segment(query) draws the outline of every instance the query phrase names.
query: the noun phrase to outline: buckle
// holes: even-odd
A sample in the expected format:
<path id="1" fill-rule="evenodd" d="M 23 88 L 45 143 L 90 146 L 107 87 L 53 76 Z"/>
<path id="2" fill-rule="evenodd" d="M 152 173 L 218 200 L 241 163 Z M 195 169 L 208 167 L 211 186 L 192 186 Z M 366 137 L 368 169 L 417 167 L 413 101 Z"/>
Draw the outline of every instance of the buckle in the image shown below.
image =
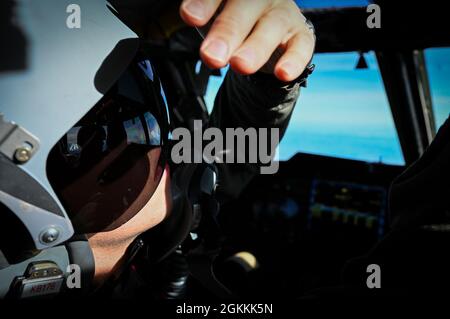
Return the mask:
<path id="1" fill-rule="evenodd" d="M 15 296 L 20 299 L 57 294 L 60 292 L 64 281 L 64 274 L 55 262 L 48 261 L 44 261 L 40 262 L 34 262 L 29 265 L 24 275 L 16 278 L 14 284 Z"/>

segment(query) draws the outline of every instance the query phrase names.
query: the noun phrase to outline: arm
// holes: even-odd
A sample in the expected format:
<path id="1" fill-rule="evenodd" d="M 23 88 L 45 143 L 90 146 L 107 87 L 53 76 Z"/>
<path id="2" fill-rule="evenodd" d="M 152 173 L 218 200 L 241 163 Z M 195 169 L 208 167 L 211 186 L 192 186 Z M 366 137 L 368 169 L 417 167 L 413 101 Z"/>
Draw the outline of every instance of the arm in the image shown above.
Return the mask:
<path id="1" fill-rule="evenodd" d="M 257 128 L 279 128 L 280 138 L 284 135 L 299 95 L 301 82 L 297 81 L 287 84 L 277 80 L 273 75 L 259 73 L 252 76 L 242 76 L 230 69 L 216 98 L 210 121 L 210 126 L 220 128 L 223 132 L 227 128 L 235 128 L 240 127 L 246 129 L 250 127 Z M 259 164 L 218 164 L 219 176 L 217 192 L 218 199 L 223 202 L 236 197 L 259 171 Z"/>
<path id="2" fill-rule="evenodd" d="M 223 132 L 228 128 L 279 128 L 279 138 L 283 137 L 299 95 L 301 81 L 309 70 L 305 70 L 314 51 L 315 37 L 312 29 L 293 0 L 260 0 L 256 1 L 240 0 L 184 0 L 180 8 L 180 13 L 185 22 L 200 29 L 205 37 L 200 49 L 202 60 L 211 68 L 221 68 L 229 63 L 231 68 L 216 98 L 214 109 L 211 117 L 210 126 L 219 128 Z M 219 164 L 219 177 L 217 195 L 222 202 L 239 194 L 255 174 L 259 173 L 259 164 L 228 164 Z M 242 153 L 248 153 L 248 148 L 235 151 Z"/>

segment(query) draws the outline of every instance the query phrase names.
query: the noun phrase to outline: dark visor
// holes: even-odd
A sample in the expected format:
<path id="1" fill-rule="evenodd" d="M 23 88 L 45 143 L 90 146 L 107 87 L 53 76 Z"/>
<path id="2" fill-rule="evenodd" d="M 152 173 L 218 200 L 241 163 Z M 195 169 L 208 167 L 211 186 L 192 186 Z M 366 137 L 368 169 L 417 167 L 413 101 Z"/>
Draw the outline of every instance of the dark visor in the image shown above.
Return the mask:
<path id="1" fill-rule="evenodd" d="M 167 142 L 169 123 L 166 103 L 159 79 L 155 76 L 149 60 L 136 59 L 132 64 L 105 96 L 54 146 L 49 155 L 47 163 L 47 172 L 49 180 L 72 222 L 76 233 L 89 233 L 113 230 L 128 221 L 138 213 L 150 199 L 160 182 L 166 162 L 165 149 Z"/>

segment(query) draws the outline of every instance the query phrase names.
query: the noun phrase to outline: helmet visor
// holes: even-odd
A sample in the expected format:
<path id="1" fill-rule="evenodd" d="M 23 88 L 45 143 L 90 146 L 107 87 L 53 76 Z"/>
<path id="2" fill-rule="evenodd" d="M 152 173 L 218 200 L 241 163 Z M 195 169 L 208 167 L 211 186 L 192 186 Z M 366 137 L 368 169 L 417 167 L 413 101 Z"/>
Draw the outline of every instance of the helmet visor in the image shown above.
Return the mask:
<path id="1" fill-rule="evenodd" d="M 109 91 L 87 114 L 63 136 L 50 152 L 47 163 L 47 174 L 50 182 L 71 220 L 76 233 L 92 233 L 112 230 L 122 225 L 136 215 L 151 198 L 159 184 L 166 164 L 165 150 L 169 129 L 169 121 L 166 104 L 159 79 L 155 77 L 149 60 L 136 59 L 119 80 Z"/>

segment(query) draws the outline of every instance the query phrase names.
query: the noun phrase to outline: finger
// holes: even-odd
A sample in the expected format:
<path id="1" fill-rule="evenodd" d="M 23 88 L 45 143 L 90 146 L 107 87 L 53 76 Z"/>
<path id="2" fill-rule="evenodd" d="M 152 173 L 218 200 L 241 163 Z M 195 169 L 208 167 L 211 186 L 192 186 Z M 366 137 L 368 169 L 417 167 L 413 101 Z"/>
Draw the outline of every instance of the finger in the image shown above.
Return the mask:
<path id="1" fill-rule="evenodd" d="M 279 80 L 288 82 L 294 80 L 300 76 L 310 61 L 314 51 L 315 41 L 313 35 L 309 32 L 299 32 L 288 41 L 285 52 L 278 62 L 275 68 L 275 74 Z"/>
<path id="2" fill-rule="evenodd" d="M 233 56 L 230 62 L 233 69 L 238 72 L 244 74 L 251 74 L 261 69 L 271 58 L 275 51 L 289 32 L 293 25 L 291 16 L 284 8 L 271 11 L 261 18 L 254 29 L 251 34 L 244 43 Z"/>
<path id="3" fill-rule="evenodd" d="M 196 27 L 201 27 L 207 24 L 215 14 L 223 0 L 183 0 L 183 1 L 180 7 L 180 15 L 182 18 L 188 25 Z"/>
<path id="4" fill-rule="evenodd" d="M 228 0 L 223 10 L 215 20 L 208 34 L 201 47 L 200 52 L 203 61 L 211 68 L 220 68 L 226 66 L 235 50 L 239 47 L 248 36 L 257 22 L 269 5 L 270 0 L 247 1 L 233 0 Z"/>

